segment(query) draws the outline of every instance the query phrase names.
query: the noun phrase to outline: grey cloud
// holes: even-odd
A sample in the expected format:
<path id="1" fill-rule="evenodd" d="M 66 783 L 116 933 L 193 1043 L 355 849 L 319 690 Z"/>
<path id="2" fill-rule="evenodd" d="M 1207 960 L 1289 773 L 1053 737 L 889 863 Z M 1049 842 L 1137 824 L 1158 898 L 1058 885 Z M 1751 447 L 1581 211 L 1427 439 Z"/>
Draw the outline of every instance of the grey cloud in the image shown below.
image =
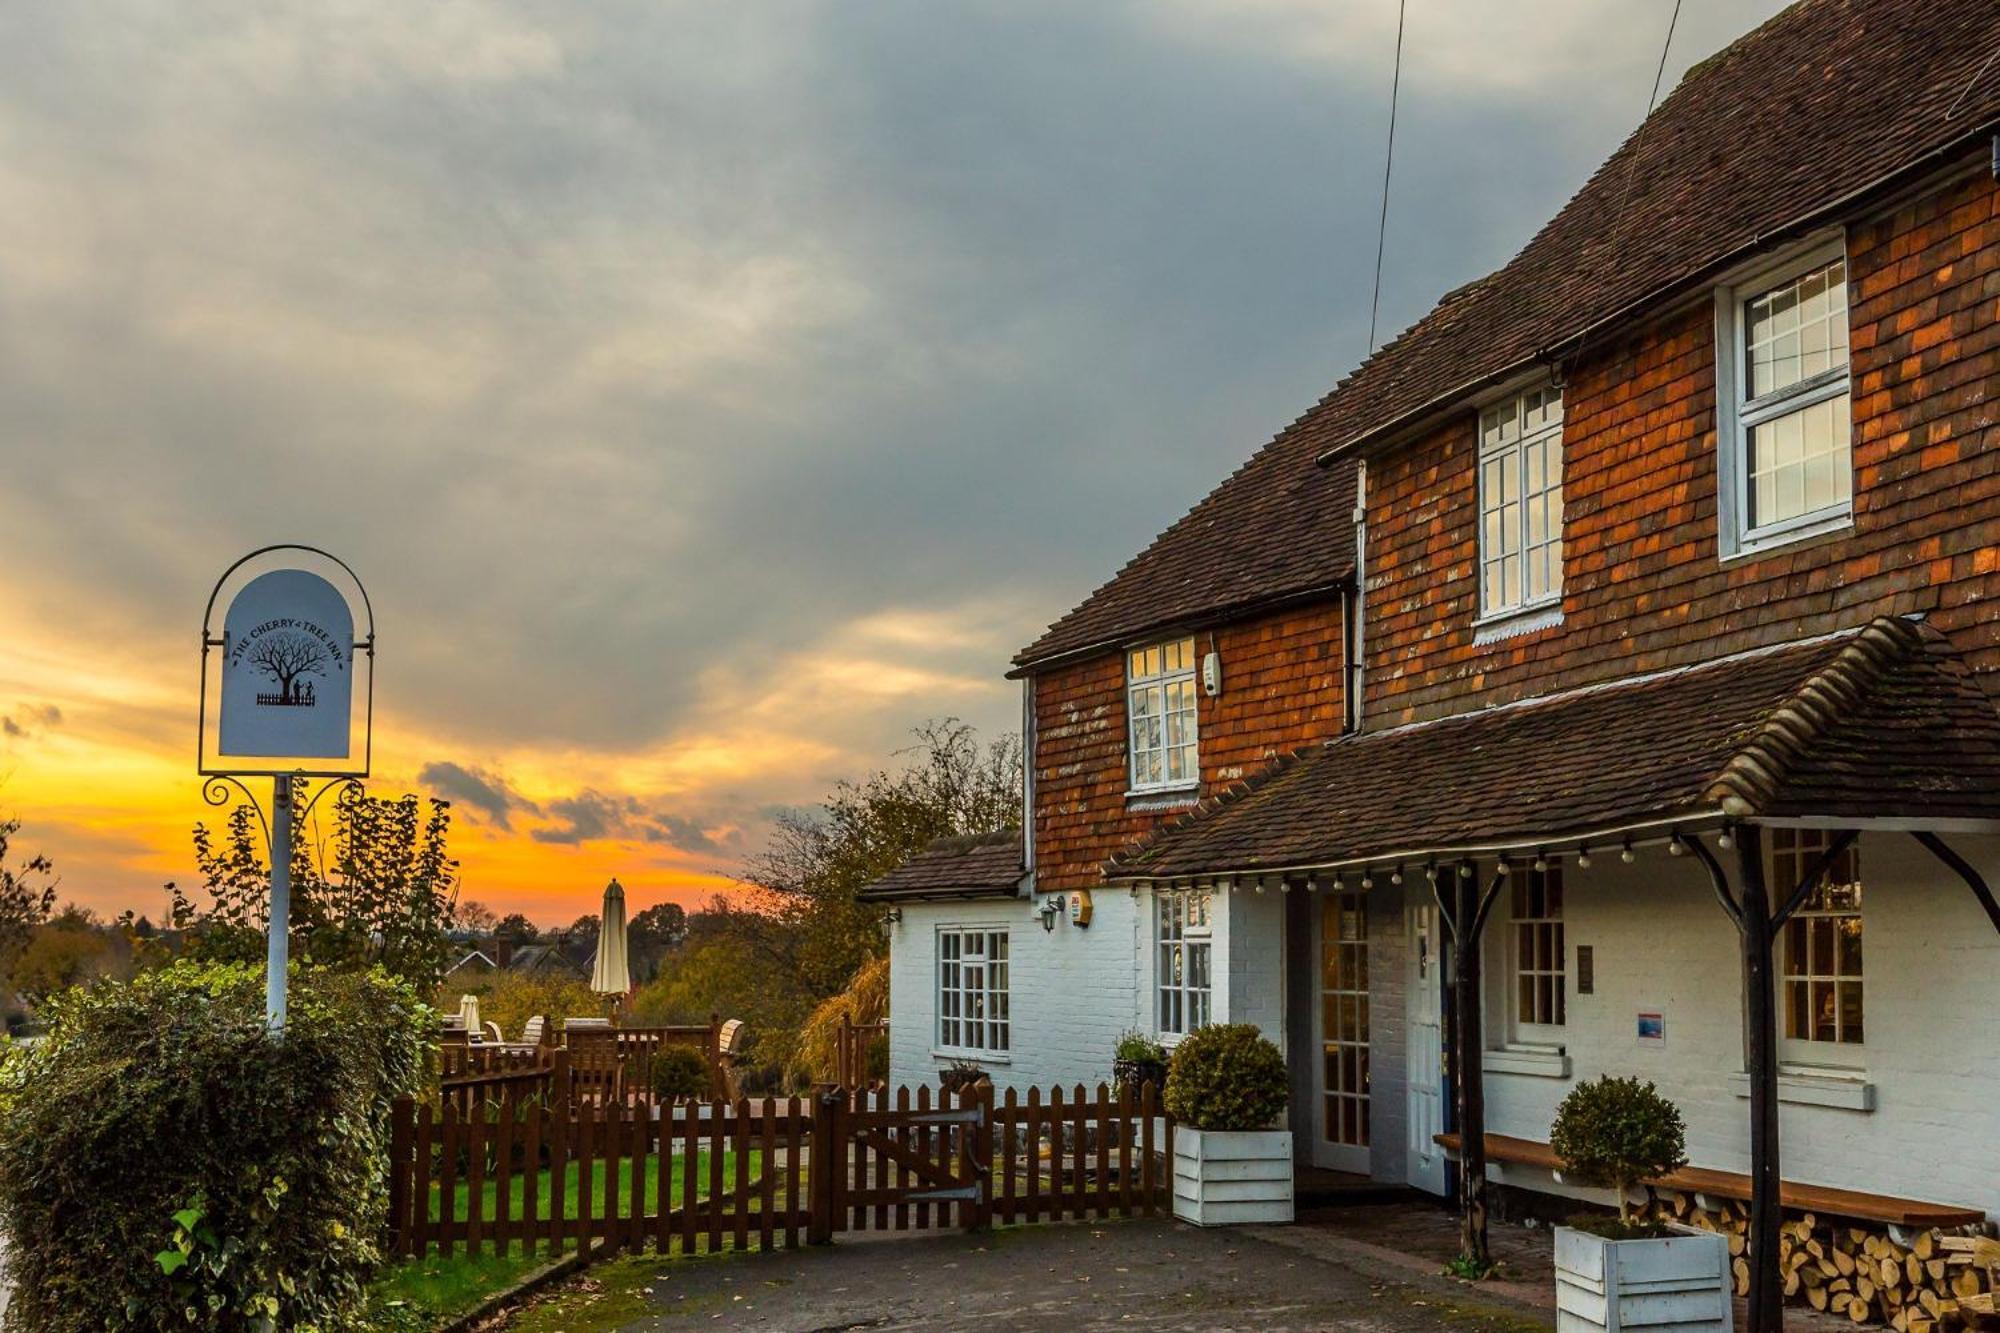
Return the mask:
<path id="1" fill-rule="evenodd" d="M 39 732 L 45 732 L 63 724 L 62 710 L 54 704 L 25 705 L 12 714 L 0 716 L 0 734 L 12 738 L 25 739 Z"/>
<path id="2" fill-rule="evenodd" d="M 511 828 L 511 812 L 539 813 L 536 805 L 513 790 L 502 776 L 477 768 L 471 768 L 449 761 L 437 761 L 425 765 L 418 774 L 418 781 L 439 795 L 477 811 L 493 824 L 504 829 Z"/>
<path id="3" fill-rule="evenodd" d="M 529 830 L 531 838 L 547 844 L 572 845 L 605 840 L 630 841 L 660 844 L 691 852 L 716 852 L 721 846 L 694 819 L 649 809 L 635 798 L 609 795 L 587 788 L 574 796 L 548 802 L 546 812 L 556 825 Z"/>

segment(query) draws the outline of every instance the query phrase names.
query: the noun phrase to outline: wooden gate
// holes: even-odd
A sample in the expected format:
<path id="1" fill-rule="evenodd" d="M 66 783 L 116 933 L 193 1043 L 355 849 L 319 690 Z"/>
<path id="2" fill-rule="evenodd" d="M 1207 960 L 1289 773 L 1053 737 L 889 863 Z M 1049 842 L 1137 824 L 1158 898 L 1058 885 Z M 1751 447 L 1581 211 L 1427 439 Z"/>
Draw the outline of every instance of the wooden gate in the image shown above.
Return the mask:
<path id="1" fill-rule="evenodd" d="M 989 1225 L 992 1216 L 991 1163 L 993 1155 L 991 1087 L 954 1095 L 939 1088 L 934 1105 L 931 1087 L 919 1087 L 913 1100 L 907 1087 L 898 1090 L 892 1106 L 888 1089 L 863 1089 L 849 1096 L 843 1089 L 826 1094 L 836 1110 L 830 1144 L 839 1155 L 823 1177 L 816 1171 L 812 1179 L 828 1183 L 829 1230 L 917 1230 L 956 1226 L 975 1230 Z"/>

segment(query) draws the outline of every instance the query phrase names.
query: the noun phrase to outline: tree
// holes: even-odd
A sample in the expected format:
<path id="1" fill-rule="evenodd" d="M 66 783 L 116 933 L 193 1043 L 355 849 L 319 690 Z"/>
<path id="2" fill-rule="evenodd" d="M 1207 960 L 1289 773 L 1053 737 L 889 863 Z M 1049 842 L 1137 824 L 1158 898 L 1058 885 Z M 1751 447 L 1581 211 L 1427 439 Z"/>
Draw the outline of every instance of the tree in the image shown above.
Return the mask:
<path id="1" fill-rule="evenodd" d="M 599 916 L 592 912 L 579 917 L 562 933 L 566 940 L 578 942 L 596 940 L 600 932 L 601 924 Z"/>
<path id="2" fill-rule="evenodd" d="M 299 699 L 296 683 L 299 676 L 320 671 L 329 664 L 330 658 L 324 646 L 310 635 L 298 631 L 284 630 L 271 632 L 260 637 L 250 650 L 247 660 L 279 686 L 279 698 L 286 703 L 295 703 Z"/>
<path id="3" fill-rule="evenodd" d="M 460 927 L 478 934 L 489 933 L 498 923 L 498 916 L 484 904 L 477 901 L 467 901 L 457 906 L 455 918 Z"/>
<path id="4" fill-rule="evenodd" d="M 303 822 L 295 822 L 291 849 L 291 937 L 293 958 L 345 970 L 380 965 L 428 994 L 452 959 L 446 931 L 455 908 L 458 864 L 446 854 L 450 803 L 411 795 L 379 800 L 350 785 L 334 797 L 333 833 L 323 841 L 310 838 Z M 194 932 L 196 955 L 217 960 L 255 961 L 263 957 L 269 905 L 269 872 L 254 811 L 246 805 L 231 809 L 220 839 L 199 823 L 194 830 L 195 856 L 210 902 L 202 909 L 171 883 L 174 927 Z M 293 797 L 304 803 L 303 783 Z"/>
<path id="5" fill-rule="evenodd" d="M 646 948 L 661 952 L 676 947 L 686 938 L 688 917 L 684 908 L 674 902 L 662 902 L 633 915 L 628 925 L 629 942 L 634 949 Z"/>
<path id="6" fill-rule="evenodd" d="M 72 924 L 51 923 L 37 930 L 13 967 L 12 984 L 30 1003 L 39 1006 L 52 995 L 117 970 L 116 946 L 99 930 Z"/>
<path id="7" fill-rule="evenodd" d="M 541 932 L 522 913 L 511 913 L 499 920 L 493 928 L 494 939 L 517 946 L 531 943 L 538 939 Z"/>
<path id="8" fill-rule="evenodd" d="M 54 906 L 56 893 L 52 863 L 44 856 L 33 856 L 17 867 L 10 863 L 8 855 L 10 843 L 19 830 L 18 820 L 0 820 L 0 968 L 10 968 L 28 942 L 33 929 L 46 920 Z"/>

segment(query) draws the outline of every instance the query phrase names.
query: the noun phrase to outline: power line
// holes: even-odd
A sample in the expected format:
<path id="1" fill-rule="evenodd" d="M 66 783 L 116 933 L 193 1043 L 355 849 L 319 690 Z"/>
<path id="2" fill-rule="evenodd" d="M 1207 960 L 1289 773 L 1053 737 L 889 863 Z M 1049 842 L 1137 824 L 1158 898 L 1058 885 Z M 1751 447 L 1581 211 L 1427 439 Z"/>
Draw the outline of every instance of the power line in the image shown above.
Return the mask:
<path id="1" fill-rule="evenodd" d="M 1386 221 L 1388 209 L 1400 78 L 1400 69 L 1407 0 L 1399 0 L 1398 18 L 1390 114 L 1378 230 L 1378 245 L 1375 263 L 1367 353 L 1372 354 L 1375 349 L 1386 235 Z"/>

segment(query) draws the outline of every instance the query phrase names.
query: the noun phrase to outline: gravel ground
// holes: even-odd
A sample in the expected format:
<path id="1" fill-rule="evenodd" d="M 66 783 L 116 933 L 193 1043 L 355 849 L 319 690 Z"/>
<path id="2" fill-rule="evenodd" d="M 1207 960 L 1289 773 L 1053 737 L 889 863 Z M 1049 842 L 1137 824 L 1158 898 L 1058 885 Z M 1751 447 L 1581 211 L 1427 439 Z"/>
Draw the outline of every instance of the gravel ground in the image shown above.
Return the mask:
<path id="1" fill-rule="evenodd" d="M 1170 1331 L 1380 1330 L 1384 1333 L 1529 1333 L 1549 1327 L 1541 1313 L 1489 1299 L 1470 1289 L 1419 1273 L 1356 1267 L 1322 1253 L 1307 1253 L 1238 1231 L 1204 1231 L 1161 1220 L 1008 1229 L 983 1236 L 937 1235 L 914 1239 L 843 1240 L 836 1247 L 653 1266 L 643 1293 L 648 1313 L 619 1325 L 628 1332 L 708 1326 L 821 1333 L 851 1330 L 1042 1328 L 1081 1330 L 1139 1327 Z"/>

